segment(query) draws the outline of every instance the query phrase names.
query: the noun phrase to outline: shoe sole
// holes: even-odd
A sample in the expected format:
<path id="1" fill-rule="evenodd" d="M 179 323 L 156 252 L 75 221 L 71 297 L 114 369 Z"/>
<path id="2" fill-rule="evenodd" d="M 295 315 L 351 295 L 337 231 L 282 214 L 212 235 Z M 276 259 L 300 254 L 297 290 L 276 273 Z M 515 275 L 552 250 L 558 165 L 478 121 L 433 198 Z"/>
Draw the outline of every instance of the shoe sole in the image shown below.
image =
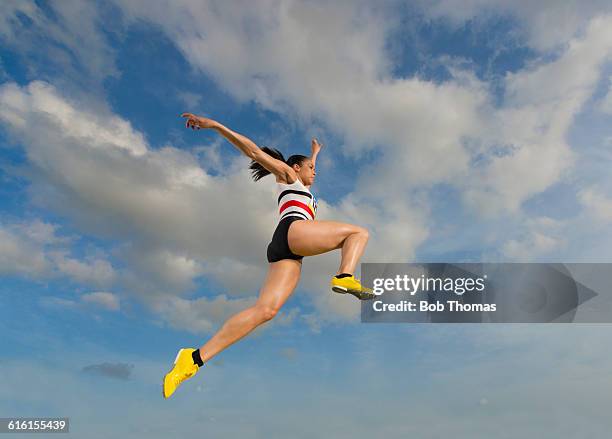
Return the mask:
<path id="1" fill-rule="evenodd" d="M 185 349 L 180 349 L 175 358 L 172 369 L 165 375 L 162 381 L 162 395 L 164 399 L 168 399 L 169 398 L 165 396 L 164 390 L 165 384 L 165 380 L 166 376 L 170 373 L 176 364 L 180 355 L 181 355 L 182 351 L 187 350 Z"/>
<path id="2" fill-rule="evenodd" d="M 370 300 L 374 298 L 376 296 L 372 294 L 374 293 L 365 293 L 361 291 L 357 290 L 352 290 L 344 287 L 334 286 L 333 285 L 332 290 L 333 291 L 340 294 L 347 294 L 347 293 L 352 295 L 360 300 Z"/>

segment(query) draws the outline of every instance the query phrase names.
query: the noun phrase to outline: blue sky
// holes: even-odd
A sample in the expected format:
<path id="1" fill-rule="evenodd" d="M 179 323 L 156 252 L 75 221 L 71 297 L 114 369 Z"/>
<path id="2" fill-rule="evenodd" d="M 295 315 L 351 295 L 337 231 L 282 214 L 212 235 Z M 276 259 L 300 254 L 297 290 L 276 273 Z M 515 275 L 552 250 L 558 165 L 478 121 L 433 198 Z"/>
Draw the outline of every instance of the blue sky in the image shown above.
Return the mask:
<path id="1" fill-rule="evenodd" d="M 69 416 L 75 437 L 159 437 L 205 433 L 215 437 L 365 437 L 374 434 L 390 437 L 602 437 L 610 428 L 609 326 L 605 325 L 360 325 L 358 302 L 331 294 L 326 286 L 339 261 L 337 253 L 306 259 L 301 284 L 278 318 L 220 355 L 167 402 L 161 399 L 161 380 L 179 347 L 200 345 L 229 315 L 253 303 L 266 270 L 265 249 L 275 225 L 273 181 L 250 182 L 246 159 L 213 133 L 186 131 L 178 115 L 184 111 L 208 115 L 268 146 L 290 154 L 307 152 L 313 135 L 324 143 L 315 186 L 320 218 L 360 223 L 372 232 L 364 262 L 511 261 L 608 262 L 612 254 L 612 182 L 609 171 L 612 158 L 612 11 L 607 2 L 523 2 L 442 0 L 433 2 L 300 2 L 296 1 L 216 2 L 182 0 L 168 3 L 115 0 L 111 2 L 2 1 L 0 14 L 0 327 L 2 335 L 0 409 L 1 416 Z"/>

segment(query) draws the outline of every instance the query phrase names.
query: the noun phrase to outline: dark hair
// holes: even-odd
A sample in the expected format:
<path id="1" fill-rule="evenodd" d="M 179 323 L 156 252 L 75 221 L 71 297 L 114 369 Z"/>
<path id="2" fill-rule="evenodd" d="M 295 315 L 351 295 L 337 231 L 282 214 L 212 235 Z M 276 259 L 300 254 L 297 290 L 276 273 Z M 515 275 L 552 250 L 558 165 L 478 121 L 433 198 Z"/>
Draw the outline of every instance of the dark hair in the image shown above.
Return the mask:
<path id="1" fill-rule="evenodd" d="M 299 154 L 290 156 L 286 161 L 283 155 L 279 150 L 272 148 L 267 147 L 263 147 L 262 150 L 263 151 L 274 158 L 284 162 L 291 167 L 296 164 L 301 166 L 304 160 L 308 159 L 308 157 Z M 259 163 L 253 160 L 252 160 L 249 166 L 253 179 L 256 181 L 260 180 L 263 177 L 271 173 L 266 169 Z"/>

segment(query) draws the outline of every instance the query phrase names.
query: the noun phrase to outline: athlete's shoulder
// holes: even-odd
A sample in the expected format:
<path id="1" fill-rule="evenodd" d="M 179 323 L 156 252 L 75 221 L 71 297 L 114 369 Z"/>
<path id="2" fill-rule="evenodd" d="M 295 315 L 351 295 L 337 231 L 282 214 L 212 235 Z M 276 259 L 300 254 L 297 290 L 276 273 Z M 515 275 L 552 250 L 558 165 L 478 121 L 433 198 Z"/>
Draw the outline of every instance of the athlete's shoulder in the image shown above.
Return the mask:
<path id="1" fill-rule="evenodd" d="M 304 187 L 300 180 L 296 178 L 295 180 L 291 182 L 286 179 L 281 179 L 277 178 L 275 182 L 279 185 L 293 187 Z"/>

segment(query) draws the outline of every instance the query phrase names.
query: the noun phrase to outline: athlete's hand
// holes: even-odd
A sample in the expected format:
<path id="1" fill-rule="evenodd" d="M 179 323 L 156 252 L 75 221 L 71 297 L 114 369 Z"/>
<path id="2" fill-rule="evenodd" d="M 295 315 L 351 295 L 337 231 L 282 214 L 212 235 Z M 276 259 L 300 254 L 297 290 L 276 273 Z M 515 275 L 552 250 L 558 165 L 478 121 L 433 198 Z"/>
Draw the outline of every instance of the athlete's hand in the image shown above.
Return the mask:
<path id="1" fill-rule="evenodd" d="M 191 113 L 184 113 L 180 116 L 186 119 L 186 127 L 196 130 L 208 128 L 214 128 L 217 124 L 217 122 L 211 119 L 195 115 Z"/>
<path id="2" fill-rule="evenodd" d="M 311 143 L 311 147 L 313 155 L 314 154 L 319 152 L 323 146 L 324 145 L 320 144 L 316 138 L 312 138 Z"/>

